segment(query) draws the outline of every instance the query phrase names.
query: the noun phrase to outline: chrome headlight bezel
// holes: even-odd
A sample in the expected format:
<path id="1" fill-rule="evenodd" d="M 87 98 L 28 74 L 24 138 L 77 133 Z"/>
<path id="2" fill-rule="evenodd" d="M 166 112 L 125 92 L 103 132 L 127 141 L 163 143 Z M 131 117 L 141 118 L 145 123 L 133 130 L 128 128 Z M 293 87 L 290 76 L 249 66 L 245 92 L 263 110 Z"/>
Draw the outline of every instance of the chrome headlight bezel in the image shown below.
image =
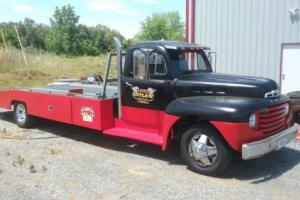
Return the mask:
<path id="1" fill-rule="evenodd" d="M 255 113 L 252 113 L 249 118 L 249 127 L 253 129 L 255 129 L 257 126 L 257 117 Z"/>

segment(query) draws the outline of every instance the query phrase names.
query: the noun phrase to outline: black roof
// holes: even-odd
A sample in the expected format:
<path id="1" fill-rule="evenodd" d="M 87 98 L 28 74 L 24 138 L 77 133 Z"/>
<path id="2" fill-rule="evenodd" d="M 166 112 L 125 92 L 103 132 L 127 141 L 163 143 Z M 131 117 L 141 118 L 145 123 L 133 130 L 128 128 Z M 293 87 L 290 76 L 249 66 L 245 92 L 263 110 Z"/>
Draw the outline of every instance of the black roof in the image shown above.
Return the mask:
<path id="1" fill-rule="evenodd" d="M 132 48 L 136 48 L 147 47 L 152 48 L 163 47 L 164 49 L 168 49 L 179 50 L 184 49 L 188 50 L 190 49 L 195 50 L 199 49 L 206 50 L 210 50 L 210 48 L 208 47 L 201 46 L 197 44 L 192 43 L 175 41 L 170 41 L 161 40 L 157 41 L 145 41 L 137 43 L 131 46 Z"/>

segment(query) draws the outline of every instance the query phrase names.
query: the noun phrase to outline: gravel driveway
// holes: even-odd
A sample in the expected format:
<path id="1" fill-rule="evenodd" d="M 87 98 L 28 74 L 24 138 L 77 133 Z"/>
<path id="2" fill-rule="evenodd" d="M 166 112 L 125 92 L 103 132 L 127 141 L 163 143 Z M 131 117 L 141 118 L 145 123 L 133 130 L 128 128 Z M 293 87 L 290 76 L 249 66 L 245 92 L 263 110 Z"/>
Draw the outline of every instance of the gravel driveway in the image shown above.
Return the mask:
<path id="1" fill-rule="evenodd" d="M 220 178 L 216 178 L 199 175 L 187 169 L 179 157 L 177 148 L 173 147 L 166 152 L 162 152 L 157 146 L 101 135 L 97 132 L 81 128 L 48 121 L 41 121 L 35 129 L 27 130 L 17 128 L 12 122 L 11 113 L 1 112 L 0 120 L 0 199 L 5 200 L 38 199 L 36 200 L 63 199 L 76 200 L 85 199 L 190 199 L 300 199 L 300 142 L 292 142 L 287 147 L 264 158 L 251 161 L 244 161 L 236 160 L 225 175 Z"/>

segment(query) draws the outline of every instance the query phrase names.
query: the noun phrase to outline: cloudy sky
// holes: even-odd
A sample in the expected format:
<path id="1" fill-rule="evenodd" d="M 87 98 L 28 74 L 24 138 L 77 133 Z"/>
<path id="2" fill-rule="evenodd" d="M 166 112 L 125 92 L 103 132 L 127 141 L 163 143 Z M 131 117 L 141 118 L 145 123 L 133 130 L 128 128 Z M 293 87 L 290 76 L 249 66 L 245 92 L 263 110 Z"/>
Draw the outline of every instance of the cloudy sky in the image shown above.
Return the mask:
<path id="1" fill-rule="evenodd" d="M 38 0 L 0 0 L 0 22 L 15 21 L 23 20 L 26 16 L 32 19 L 39 23 L 49 24 L 49 18 L 51 17 L 56 6 L 60 6 L 70 4 L 74 6 L 77 14 L 80 15 L 80 23 L 90 25 L 103 24 L 121 32 L 126 38 L 132 38 L 138 31 L 140 27 L 140 22 L 144 20 L 148 16 L 149 16 L 154 12 L 158 12 L 179 11 L 183 20 L 185 16 L 185 0 L 75 0 L 71 1 L 63 0 L 44 0 L 46 1 Z"/>

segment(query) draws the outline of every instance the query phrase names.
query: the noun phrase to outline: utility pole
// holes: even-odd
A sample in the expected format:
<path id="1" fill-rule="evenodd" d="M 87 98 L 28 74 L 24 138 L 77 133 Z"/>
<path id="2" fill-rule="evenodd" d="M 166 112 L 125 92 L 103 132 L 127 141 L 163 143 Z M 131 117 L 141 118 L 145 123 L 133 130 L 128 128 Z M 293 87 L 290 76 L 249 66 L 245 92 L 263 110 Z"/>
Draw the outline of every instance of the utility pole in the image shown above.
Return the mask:
<path id="1" fill-rule="evenodd" d="M 17 36 L 21 49 L 22 54 L 24 59 L 25 65 L 28 65 L 25 53 L 23 47 L 23 46 L 20 39 L 18 31 L 16 25 L 14 26 Z"/>
<path id="2" fill-rule="evenodd" d="M 1 34 L 4 46 L 4 47 L 6 51 L 7 46 L 6 45 L 5 37 L 4 36 L 2 28 L 1 30 Z"/>

